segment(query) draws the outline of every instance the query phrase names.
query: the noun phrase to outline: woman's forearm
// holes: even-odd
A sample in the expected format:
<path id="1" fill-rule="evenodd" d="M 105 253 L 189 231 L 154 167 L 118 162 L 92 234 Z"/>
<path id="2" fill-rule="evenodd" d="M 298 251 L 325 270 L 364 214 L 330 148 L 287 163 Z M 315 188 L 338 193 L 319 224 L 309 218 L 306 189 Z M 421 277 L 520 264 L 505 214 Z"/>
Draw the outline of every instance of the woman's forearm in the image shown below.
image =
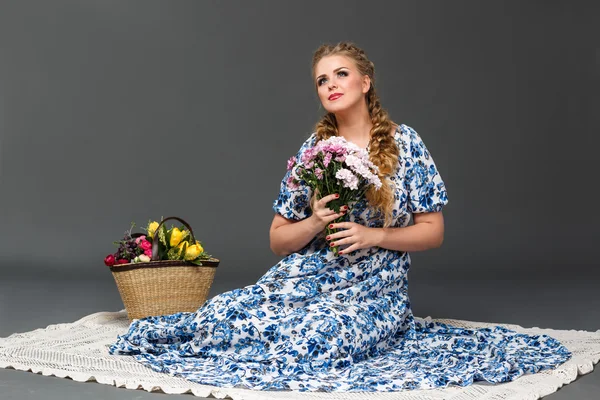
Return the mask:
<path id="1" fill-rule="evenodd" d="M 393 228 L 372 228 L 379 230 L 379 237 L 377 241 L 377 246 L 383 248 L 393 250 L 410 252 L 423 251 L 428 249 L 440 247 L 443 241 L 443 231 L 436 225 L 428 223 L 419 223 L 410 226 Z"/>
<path id="2" fill-rule="evenodd" d="M 319 233 L 326 228 L 320 226 L 311 216 L 302 220 L 289 224 L 282 225 L 271 231 L 270 237 L 271 249 L 277 256 L 286 256 L 301 249 L 305 246 Z"/>

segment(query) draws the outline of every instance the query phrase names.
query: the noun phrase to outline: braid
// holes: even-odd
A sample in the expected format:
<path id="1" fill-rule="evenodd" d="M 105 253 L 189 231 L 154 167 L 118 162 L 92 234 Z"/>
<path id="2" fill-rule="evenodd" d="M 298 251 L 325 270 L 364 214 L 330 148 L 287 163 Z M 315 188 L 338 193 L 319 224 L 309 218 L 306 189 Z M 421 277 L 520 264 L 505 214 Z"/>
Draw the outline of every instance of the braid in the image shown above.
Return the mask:
<path id="1" fill-rule="evenodd" d="M 365 96 L 372 125 L 370 135 L 369 158 L 379 169 L 378 175 L 383 185 L 379 190 L 372 186 L 366 193 L 366 198 L 370 206 L 377 210 L 384 218 L 384 227 L 391 226 L 393 215 L 393 207 L 395 198 L 394 183 L 390 181 L 389 176 L 394 173 L 398 165 L 399 150 L 393 137 L 390 133 L 394 124 L 390 119 L 386 110 L 382 108 L 380 100 L 376 93 L 374 85 L 374 64 L 367 59 L 364 51 L 350 42 L 340 42 L 336 46 L 322 45 L 316 51 L 313 57 L 313 70 L 320 59 L 326 56 L 337 54 L 347 56 L 354 60 L 359 71 L 363 75 L 368 75 L 371 81 L 371 87 Z M 315 124 L 316 141 L 324 140 L 339 135 L 337 122 L 334 114 L 328 112 Z"/>

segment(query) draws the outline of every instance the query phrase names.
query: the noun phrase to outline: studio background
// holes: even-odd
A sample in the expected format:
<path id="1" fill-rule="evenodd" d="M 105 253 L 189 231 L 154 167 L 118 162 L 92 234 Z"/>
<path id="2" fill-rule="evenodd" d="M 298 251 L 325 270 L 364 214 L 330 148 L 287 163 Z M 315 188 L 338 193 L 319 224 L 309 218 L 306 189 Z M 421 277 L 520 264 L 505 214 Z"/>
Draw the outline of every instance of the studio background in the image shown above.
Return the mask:
<path id="1" fill-rule="evenodd" d="M 123 306 L 110 270 L 102 263 L 133 220 L 141 228 L 151 219 L 176 215 L 188 221 L 207 252 L 222 260 L 209 296 L 253 283 L 281 259 L 269 249 L 269 230 L 274 214 L 272 208 L 289 157 L 295 154 L 323 113 L 310 74 L 312 54 L 320 44 L 354 40 L 375 64 L 377 93 L 393 121 L 413 127 L 423 138 L 446 185 L 449 202 L 444 209 L 445 239 L 441 248 L 411 253 L 409 293 L 414 316 L 516 324 L 528 327 L 597 331 L 600 314 L 597 294 L 600 272 L 596 251 L 600 221 L 597 193 L 600 104 L 598 2 L 586 1 L 224 1 L 4 0 L 0 2 L 0 337 L 76 320 L 95 312 L 121 310 Z M 154 394 L 0 369 L 3 399 L 81 398 L 84 392 L 94 398 L 140 398 Z M 597 371 L 552 395 L 553 399 L 595 398 L 599 390 Z"/>
<path id="2" fill-rule="evenodd" d="M 376 89 L 393 121 L 413 127 L 422 136 L 447 186 L 449 204 L 444 208 L 445 238 L 442 248 L 411 253 L 410 292 L 415 315 L 501 321 L 559 328 L 597 329 L 599 311 L 586 305 L 598 283 L 597 230 L 600 220 L 596 207 L 599 89 L 598 7 L 589 2 L 528 1 L 324 2 L 231 1 L 2 1 L 0 8 L 0 278 L 3 283 L 0 310 L 5 318 L 0 334 L 46 326 L 66 311 L 77 317 L 101 310 L 117 310 L 123 307 L 110 272 L 102 261 L 133 220 L 139 227 L 162 216 L 179 216 L 188 221 L 207 252 L 221 260 L 211 295 L 253 283 L 280 259 L 269 250 L 269 229 L 274 214 L 272 208 L 288 158 L 296 152 L 323 113 L 310 76 L 311 53 L 322 43 L 349 40 L 363 48 L 376 67 Z M 522 292 L 524 307 L 537 301 L 546 313 L 518 317 L 501 303 L 506 296 L 527 285 L 538 288 Z M 561 315 L 578 313 L 561 302 L 566 289 L 583 298 L 579 325 L 563 322 Z M 30 304 L 25 315 L 14 304 Z"/>

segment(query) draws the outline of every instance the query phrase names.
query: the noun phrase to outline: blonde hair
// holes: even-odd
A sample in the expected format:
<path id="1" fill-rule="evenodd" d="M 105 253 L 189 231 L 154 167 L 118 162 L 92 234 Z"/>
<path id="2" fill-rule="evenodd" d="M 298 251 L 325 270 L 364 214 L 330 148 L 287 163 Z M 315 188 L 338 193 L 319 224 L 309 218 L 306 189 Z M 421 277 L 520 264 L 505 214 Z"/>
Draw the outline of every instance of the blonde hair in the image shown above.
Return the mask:
<path id="1" fill-rule="evenodd" d="M 387 177 L 396 171 L 398 164 L 399 149 L 391 132 L 392 128 L 395 124 L 388 116 L 387 111 L 383 109 L 374 87 L 374 65 L 366 56 L 365 52 L 352 42 L 340 42 L 335 45 L 323 44 L 313 53 L 312 68 L 313 82 L 315 77 L 315 68 L 318 62 L 324 57 L 334 55 L 340 55 L 345 56 L 353 60 L 361 76 L 368 75 L 372 84 L 365 96 L 367 106 L 372 123 L 369 153 L 370 160 L 379 167 L 379 177 L 383 183 L 379 190 L 372 186 L 366 193 L 366 198 L 370 206 L 382 214 L 384 218 L 384 227 L 390 226 L 392 222 L 395 193 L 393 189 L 396 185 Z M 332 136 L 339 136 L 336 118 L 334 113 L 327 112 L 315 126 L 316 136 L 316 141 L 325 140 Z"/>

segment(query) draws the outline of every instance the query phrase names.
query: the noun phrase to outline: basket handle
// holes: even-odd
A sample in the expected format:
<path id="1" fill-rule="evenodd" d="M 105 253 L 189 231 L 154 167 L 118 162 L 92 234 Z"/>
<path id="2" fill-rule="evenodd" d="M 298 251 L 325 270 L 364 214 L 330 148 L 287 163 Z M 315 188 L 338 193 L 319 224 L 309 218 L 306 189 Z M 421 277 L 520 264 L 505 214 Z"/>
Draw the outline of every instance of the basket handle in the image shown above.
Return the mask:
<path id="1" fill-rule="evenodd" d="M 159 230 L 165 221 L 169 220 L 174 219 L 182 223 L 189 231 L 192 239 L 192 243 L 196 244 L 196 240 L 194 235 L 192 229 L 189 224 L 180 218 L 176 217 L 167 217 L 162 220 L 155 231 L 154 237 L 157 239 Z M 151 261 L 158 261 L 159 259 L 158 254 L 159 240 L 153 240 L 152 247 L 152 256 Z"/>

